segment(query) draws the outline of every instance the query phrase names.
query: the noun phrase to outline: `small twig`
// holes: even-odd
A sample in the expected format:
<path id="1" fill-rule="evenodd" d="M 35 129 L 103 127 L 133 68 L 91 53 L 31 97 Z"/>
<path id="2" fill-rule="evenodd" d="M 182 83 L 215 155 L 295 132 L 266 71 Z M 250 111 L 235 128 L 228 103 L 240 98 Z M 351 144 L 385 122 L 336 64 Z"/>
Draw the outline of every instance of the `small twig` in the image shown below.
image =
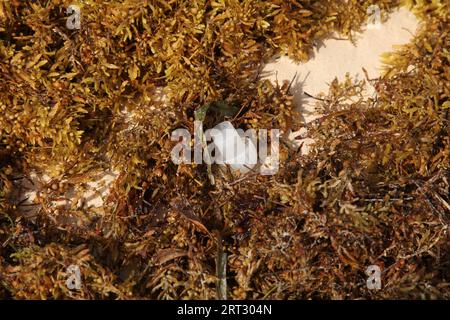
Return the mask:
<path id="1" fill-rule="evenodd" d="M 290 90 L 292 85 L 297 77 L 297 71 L 294 76 L 290 82 L 287 89 L 287 92 L 290 93 Z"/>
<path id="2" fill-rule="evenodd" d="M 331 100 L 324 99 L 316 97 L 310 94 L 305 91 L 303 93 L 307 96 L 314 99 L 325 102 L 331 102 Z"/>
<path id="3" fill-rule="evenodd" d="M 226 272 L 227 260 L 227 256 L 226 252 L 224 252 L 222 244 L 222 236 L 218 233 L 217 242 L 217 257 L 216 264 L 217 286 L 217 300 L 227 300 L 227 285 Z"/>
<path id="4" fill-rule="evenodd" d="M 414 197 L 407 197 L 403 198 L 391 198 L 388 200 L 393 201 L 400 201 L 407 200 L 405 201 L 414 200 Z M 360 199 L 367 202 L 372 202 L 385 201 L 385 199 L 381 198 L 371 198 L 367 199 Z"/>

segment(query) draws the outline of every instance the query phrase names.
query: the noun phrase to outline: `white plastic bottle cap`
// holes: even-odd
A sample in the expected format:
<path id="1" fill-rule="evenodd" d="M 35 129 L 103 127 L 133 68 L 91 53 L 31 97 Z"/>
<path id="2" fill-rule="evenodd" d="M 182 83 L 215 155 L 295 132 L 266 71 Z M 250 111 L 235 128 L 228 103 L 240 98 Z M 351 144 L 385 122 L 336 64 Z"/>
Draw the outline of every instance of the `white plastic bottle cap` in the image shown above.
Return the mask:
<path id="1" fill-rule="evenodd" d="M 222 163 L 229 164 L 234 170 L 238 170 L 242 173 L 248 172 L 257 162 L 257 149 L 251 140 L 245 137 L 241 137 L 238 132 L 228 120 L 217 125 L 211 130 L 210 134 L 213 139 L 216 151 L 215 160 L 216 158 L 216 163 Z"/>

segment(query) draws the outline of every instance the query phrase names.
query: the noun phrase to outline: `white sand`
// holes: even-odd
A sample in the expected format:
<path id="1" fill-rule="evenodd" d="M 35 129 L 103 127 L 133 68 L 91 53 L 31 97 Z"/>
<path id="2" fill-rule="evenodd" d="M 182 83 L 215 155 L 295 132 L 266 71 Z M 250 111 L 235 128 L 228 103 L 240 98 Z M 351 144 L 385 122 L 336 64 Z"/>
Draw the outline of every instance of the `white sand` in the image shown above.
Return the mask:
<path id="1" fill-rule="evenodd" d="M 105 171 L 107 172 L 98 172 L 90 177 L 91 180 L 85 183 L 81 183 L 63 192 L 53 191 L 57 195 L 51 203 L 52 210 L 60 207 L 78 209 L 82 209 L 103 208 L 104 201 L 110 192 L 110 189 L 118 175 L 118 172 Z M 33 216 L 37 214 L 42 207 L 39 202 L 38 197 L 42 197 L 45 192 L 51 193 L 50 189 L 47 185 L 53 180 L 49 175 L 45 174 L 39 175 L 32 171 L 29 177 L 19 180 L 18 195 L 16 196 L 20 203 L 19 209 L 24 216 Z M 62 183 L 68 183 L 64 179 Z M 82 197 L 76 196 L 81 193 Z"/>
<path id="2" fill-rule="evenodd" d="M 299 109 L 305 122 L 309 122 L 320 116 L 314 109 L 315 100 L 305 95 L 304 92 L 316 96 L 321 93 L 327 93 L 329 85 L 334 79 L 343 80 L 347 71 L 352 78 L 361 79 L 365 78 L 362 68 L 366 69 L 371 80 L 380 76 L 382 64 L 380 60 L 380 55 L 385 52 L 394 51 L 394 46 L 409 43 L 418 26 L 418 19 L 406 8 L 401 8 L 388 16 L 388 20 L 384 23 L 379 25 L 369 25 L 363 32 L 356 35 L 356 46 L 347 40 L 326 39 L 320 47 L 315 49 L 313 58 L 306 63 L 298 64 L 284 56 L 265 66 L 263 73 L 268 73 L 267 79 L 273 82 L 277 79 L 280 84 L 285 80 L 291 81 L 297 72 L 297 79 L 293 85 L 294 103 Z M 368 86 L 367 96 L 373 94 Z M 308 152 L 306 146 L 303 151 Z"/>

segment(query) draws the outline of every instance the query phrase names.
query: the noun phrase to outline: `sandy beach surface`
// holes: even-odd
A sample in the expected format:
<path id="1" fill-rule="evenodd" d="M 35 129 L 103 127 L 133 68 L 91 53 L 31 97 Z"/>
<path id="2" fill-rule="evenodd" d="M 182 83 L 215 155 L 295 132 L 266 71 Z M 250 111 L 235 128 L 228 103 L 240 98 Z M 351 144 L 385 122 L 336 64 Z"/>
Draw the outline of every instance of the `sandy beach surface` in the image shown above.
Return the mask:
<path id="1" fill-rule="evenodd" d="M 283 56 L 265 66 L 263 72 L 270 81 L 278 80 L 280 84 L 285 80 L 291 81 L 297 73 L 296 81 L 293 86 L 294 101 L 299 108 L 306 122 L 310 122 L 318 116 L 314 109 L 314 100 L 303 93 L 305 92 L 316 97 L 321 92 L 326 93 L 331 82 L 336 77 L 341 81 L 347 72 L 356 79 L 364 79 L 362 68 L 366 69 L 370 78 L 380 77 L 382 64 L 380 60 L 380 55 L 385 52 L 393 51 L 396 45 L 401 45 L 410 42 L 418 26 L 418 21 L 412 12 L 404 8 L 400 8 L 389 15 L 384 23 L 377 25 L 368 25 L 363 32 L 355 34 L 356 46 L 350 40 L 337 40 L 338 35 L 324 41 L 315 49 L 313 58 L 305 63 L 298 64 L 287 57 Z M 369 90 L 366 94 L 373 94 Z"/>

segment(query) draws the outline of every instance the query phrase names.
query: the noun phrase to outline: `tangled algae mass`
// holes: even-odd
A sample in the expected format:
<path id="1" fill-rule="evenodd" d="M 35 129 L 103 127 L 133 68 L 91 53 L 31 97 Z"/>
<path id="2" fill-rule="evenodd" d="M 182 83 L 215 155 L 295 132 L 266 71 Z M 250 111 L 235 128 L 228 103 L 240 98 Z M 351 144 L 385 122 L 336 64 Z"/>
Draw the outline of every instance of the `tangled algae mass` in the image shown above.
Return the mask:
<path id="1" fill-rule="evenodd" d="M 450 297 L 449 211 L 449 67 L 448 2 L 436 0 L 399 1 L 205 0 L 140 0 L 102 1 L 44 0 L 30 1 L 8 0 L 0 1 L 0 299 L 317 299 L 433 299 Z M 276 55 L 286 55 L 299 62 L 309 60 L 315 46 L 335 32 L 352 41 L 367 19 L 367 8 L 377 4 L 384 20 L 393 9 L 403 4 L 419 18 L 420 26 L 410 43 L 384 55 L 385 73 L 381 78 L 333 80 L 327 92 L 317 99 L 316 107 L 321 116 L 313 122 L 303 123 L 293 102 L 290 83 L 273 84 L 262 79 L 263 64 Z M 243 175 L 218 165 L 173 164 L 171 133 L 180 127 L 191 131 L 198 110 L 205 111 L 204 128 L 208 128 L 229 119 L 237 129 L 280 129 L 279 171 L 271 176 L 250 172 Z M 303 155 L 288 137 L 302 128 L 314 142 L 309 153 Z M 368 267 L 375 265 L 381 269 L 381 290 L 372 290 L 366 284 Z M 80 6 L 80 29 L 67 29 L 67 8 L 71 5 Z M 79 266 L 82 284 L 76 291 L 66 285 L 70 266 Z M 365 87 L 372 86 L 377 94 L 369 98 L 360 94 Z"/>

